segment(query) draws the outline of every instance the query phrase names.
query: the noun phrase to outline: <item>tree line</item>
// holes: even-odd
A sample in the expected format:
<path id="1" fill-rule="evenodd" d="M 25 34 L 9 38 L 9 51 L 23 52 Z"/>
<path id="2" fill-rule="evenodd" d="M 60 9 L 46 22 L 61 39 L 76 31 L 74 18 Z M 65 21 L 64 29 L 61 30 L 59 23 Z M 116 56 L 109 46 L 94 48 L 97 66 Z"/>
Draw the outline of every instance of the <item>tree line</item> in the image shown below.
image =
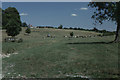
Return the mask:
<path id="1" fill-rule="evenodd" d="M 116 36 L 114 42 L 120 42 L 120 38 L 119 40 L 120 34 L 120 2 L 91 2 L 87 5 L 92 8 L 96 8 L 96 10 L 91 18 L 95 19 L 95 23 L 99 23 L 101 24 L 105 21 L 114 21 L 116 24 L 117 25 L 115 35 L 116 33 Z M 19 13 L 16 8 L 12 7 L 8 7 L 7 9 L 3 10 L 2 11 L 2 27 L 4 30 L 5 28 L 8 35 L 13 37 L 19 34 L 22 29 L 21 30 L 21 26 L 27 26 L 26 23 L 22 24 Z M 61 29 L 64 27 L 61 25 L 57 28 Z"/>

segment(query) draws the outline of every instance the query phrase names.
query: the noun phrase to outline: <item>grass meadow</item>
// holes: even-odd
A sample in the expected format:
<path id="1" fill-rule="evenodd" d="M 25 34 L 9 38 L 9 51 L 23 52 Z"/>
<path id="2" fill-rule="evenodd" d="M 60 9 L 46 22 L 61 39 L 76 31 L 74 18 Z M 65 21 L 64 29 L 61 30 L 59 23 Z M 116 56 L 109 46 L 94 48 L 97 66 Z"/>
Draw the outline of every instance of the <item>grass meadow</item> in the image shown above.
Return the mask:
<path id="1" fill-rule="evenodd" d="M 32 31 L 30 35 L 24 35 L 25 33 L 25 28 L 23 28 L 21 33 L 17 36 L 23 38 L 23 42 L 22 43 L 12 42 L 2 42 L 2 55 L 10 55 L 9 57 L 5 57 L 2 59 L 3 69 L 3 75 L 6 79 L 7 76 L 8 78 L 15 77 L 24 77 L 47 78 L 57 78 L 76 77 L 74 76 L 79 77 L 84 76 L 92 78 L 116 78 L 118 74 L 118 43 L 108 43 L 112 41 L 113 41 L 115 36 L 105 36 L 101 37 L 99 36 L 95 36 L 101 34 L 102 33 L 91 32 L 93 31 L 72 30 L 59 29 L 43 28 L 38 29 L 34 28 L 30 30 Z M 74 35 L 86 36 L 90 35 L 96 37 L 78 38 L 74 38 L 62 37 L 65 36 L 69 36 L 69 32 L 74 32 Z M 3 40 L 7 36 L 4 30 L 2 32 L 2 38 Z M 46 37 L 47 33 L 48 34 L 55 36 L 55 38 Z"/>

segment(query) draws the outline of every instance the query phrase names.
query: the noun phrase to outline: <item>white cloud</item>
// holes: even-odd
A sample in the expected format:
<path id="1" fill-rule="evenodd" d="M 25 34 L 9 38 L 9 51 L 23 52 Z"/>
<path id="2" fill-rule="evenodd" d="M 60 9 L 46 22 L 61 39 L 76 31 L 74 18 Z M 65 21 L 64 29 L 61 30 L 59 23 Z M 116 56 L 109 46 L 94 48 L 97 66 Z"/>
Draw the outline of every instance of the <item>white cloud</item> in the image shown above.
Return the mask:
<path id="1" fill-rule="evenodd" d="M 79 9 L 81 10 L 88 10 L 88 8 L 83 7 L 81 8 Z"/>
<path id="2" fill-rule="evenodd" d="M 77 16 L 77 14 L 71 14 L 71 16 Z"/>
<path id="3" fill-rule="evenodd" d="M 20 13 L 20 16 L 27 16 L 29 14 L 25 13 Z"/>

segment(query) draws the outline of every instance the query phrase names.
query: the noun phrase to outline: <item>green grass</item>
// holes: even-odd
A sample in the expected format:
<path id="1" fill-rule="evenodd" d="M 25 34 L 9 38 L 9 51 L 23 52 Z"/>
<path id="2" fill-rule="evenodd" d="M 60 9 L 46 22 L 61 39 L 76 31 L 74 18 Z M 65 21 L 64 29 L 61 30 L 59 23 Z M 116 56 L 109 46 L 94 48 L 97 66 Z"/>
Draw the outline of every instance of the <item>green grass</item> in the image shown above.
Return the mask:
<path id="1" fill-rule="evenodd" d="M 91 32 L 87 31 L 73 30 L 68 30 L 50 29 L 44 29 L 40 28 L 42 29 L 32 29 L 32 33 L 28 36 L 24 35 L 25 29 L 22 30 L 21 34 L 17 36 L 23 38 L 23 43 L 3 42 L 2 47 L 3 53 L 1 54 L 6 54 L 11 53 L 9 54 L 15 53 L 19 53 L 11 55 L 9 58 L 3 58 L 3 73 L 5 77 L 17 77 L 19 73 L 21 76 L 28 77 L 55 78 L 60 77 L 58 78 L 66 77 L 66 75 L 77 75 L 88 76 L 94 78 L 111 78 L 117 77 L 118 71 L 118 44 L 116 43 L 107 43 L 114 40 L 114 36 L 95 37 L 87 38 L 74 38 L 68 39 L 70 38 L 65 38 L 62 36 L 68 35 L 68 37 L 70 32 L 74 32 L 74 35 L 97 35 L 100 33 Z M 49 33 L 56 36 L 56 38 L 43 38 Z M 3 39 L 7 36 L 3 30 Z M 10 66 L 10 65 L 15 65 L 11 67 Z"/>

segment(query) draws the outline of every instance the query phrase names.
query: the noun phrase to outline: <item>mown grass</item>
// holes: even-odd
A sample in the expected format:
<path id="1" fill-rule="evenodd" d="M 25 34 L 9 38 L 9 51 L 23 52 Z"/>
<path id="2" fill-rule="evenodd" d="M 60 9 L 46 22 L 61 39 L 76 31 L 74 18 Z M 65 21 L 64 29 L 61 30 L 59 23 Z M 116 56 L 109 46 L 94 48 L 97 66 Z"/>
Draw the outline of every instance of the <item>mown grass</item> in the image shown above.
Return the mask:
<path id="1" fill-rule="evenodd" d="M 42 29 L 32 29 L 32 33 L 28 36 L 24 35 L 25 28 L 21 33 L 21 34 L 16 37 L 22 37 L 24 41 L 22 43 L 4 42 L 3 42 L 2 46 L 3 54 L 14 53 L 19 53 L 16 55 L 12 55 L 8 58 L 3 58 L 3 73 L 5 77 L 16 77 L 20 74 L 21 76 L 28 77 L 55 78 L 60 77 L 58 78 L 66 77 L 66 75 L 77 75 L 88 76 L 94 78 L 111 78 L 117 77 L 118 71 L 118 43 L 108 43 L 114 40 L 114 36 L 95 37 L 87 38 L 65 38 L 62 36 L 69 35 L 70 32 L 74 32 L 74 35 L 97 35 L 100 33 L 91 32 L 87 31 L 73 30 L 69 30 L 49 29 L 44 29 L 40 28 Z M 49 34 L 57 36 L 54 38 L 47 38 L 46 35 Z M 3 30 L 3 39 L 7 36 Z M 14 65 L 13 68 L 9 66 Z"/>

